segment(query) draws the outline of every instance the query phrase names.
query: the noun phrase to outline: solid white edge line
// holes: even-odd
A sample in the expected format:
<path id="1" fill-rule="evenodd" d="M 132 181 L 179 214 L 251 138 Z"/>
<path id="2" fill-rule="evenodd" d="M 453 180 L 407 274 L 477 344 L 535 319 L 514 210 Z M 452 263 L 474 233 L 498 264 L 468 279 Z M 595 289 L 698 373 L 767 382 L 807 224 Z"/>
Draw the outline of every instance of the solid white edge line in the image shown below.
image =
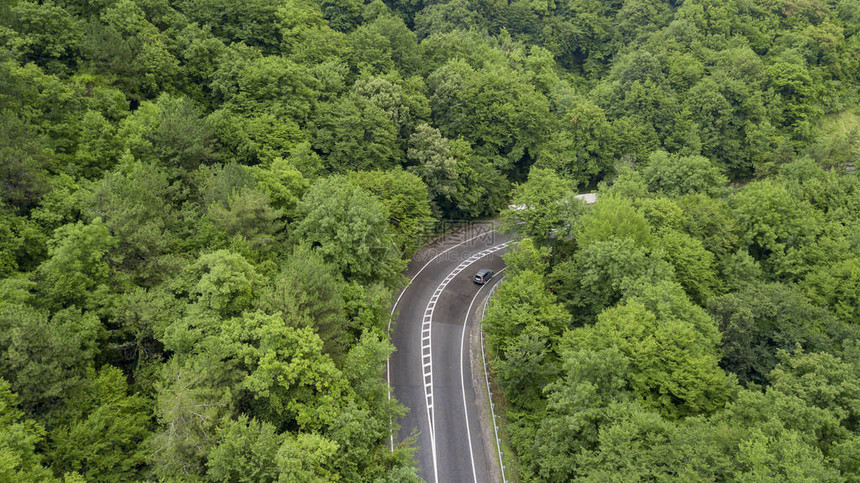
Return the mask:
<path id="1" fill-rule="evenodd" d="M 502 483 L 507 483 L 505 473 L 505 469 L 500 442 L 499 432 L 494 411 L 494 404 L 492 400 L 492 393 L 489 380 L 488 369 L 484 349 L 483 329 L 481 327 L 480 334 L 481 352 L 488 397 L 495 438 L 499 460 L 499 467 L 502 478 Z M 501 277 L 492 288 L 488 296 L 483 308 L 479 323 L 482 324 L 486 314 L 487 307 L 493 294 L 500 284 L 505 278 Z M 507 267 L 499 271 L 500 275 Z"/>
<path id="2" fill-rule="evenodd" d="M 430 369 L 431 379 L 429 397 L 426 389 L 427 385 L 425 383 L 425 403 L 427 406 L 428 419 L 431 423 L 430 428 L 431 449 L 434 471 L 434 482 L 438 483 L 438 473 L 436 443 L 435 432 L 435 407 L 430 407 L 426 401 L 433 398 L 432 375 L 432 365 Z M 485 249 L 472 256 L 463 262 L 450 273 L 458 274 L 476 262 L 492 254 L 504 249 L 512 243 L 512 241 L 508 241 Z M 445 289 L 453 278 L 442 281 L 437 288 L 440 295 Z M 432 330 L 432 324 L 434 308 L 429 322 L 430 327 Z M 432 364 L 432 337 L 431 338 L 430 359 Z M 471 457 L 471 462 L 474 469 L 474 459 Z M 470 450 L 471 454 L 471 441 L 469 438 Z"/>
<path id="3" fill-rule="evenodd" d="M 483 285 L 476 293 L 469 305 L 464 321 L 463 328 L 461 333 L 460 352 L 460 368 L 461 390 L 463 398 L 464 411 L 467 433 L 467 438 L 470 456 L 471 465 L 473 477 L 473 481 L 477 483 L 477 479 L 474 458 L 468 414 L 468 408 L 466 398 L 466 393 L 464 379 L 464 371 L 463 367 L 464 359 L 464 352 L 463 348 L 465 340 L 466 329 L 468 325 L 468 321 L 471 314 L 474 303 L 485 287 Z"/>
<path id="4" fill-rule="evenodd" d="M 455 248 L 481 237 L 489 234 L 495 232 L 495 228 L 486 232 L 482 233 L 450 247 L 436 255 L 431 259 L 413 276 L 402 290 L 392 307 L 387 327 L 387 331 L 390 339 L 391 331 L 391 323 L 396 308 L 405 292 L 412 284 L 414 281 L 424 270 L 428 266 L 440 256 Z M 388 387 L 388 400 L 391 401 L 390 367 L 390 355 L 386 361 L 386 379 Z M 390 437 L 390 446 L 392 453 L 394 450 L 394 436 L 392 431 Z"/>

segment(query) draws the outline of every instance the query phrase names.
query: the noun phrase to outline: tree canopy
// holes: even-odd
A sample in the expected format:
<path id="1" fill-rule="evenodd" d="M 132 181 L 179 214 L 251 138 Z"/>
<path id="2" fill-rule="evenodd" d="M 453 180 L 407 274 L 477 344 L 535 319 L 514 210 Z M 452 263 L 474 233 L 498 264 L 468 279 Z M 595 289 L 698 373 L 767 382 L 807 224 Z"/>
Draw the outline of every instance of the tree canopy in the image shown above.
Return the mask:
<path id="1" fill-rule="evenodd" d="M 783 480 L 856 480 L 860 461 L 852 385 L 856 362 L 855 327 L 860 319 L 860 186 L 853 168 L 860 150 L 860 4 L 855 0 L 522 1 L 304 0 L 8 0 L 0 9 L 0 481 L 416 481 L 411 446 L 387 448 L 388 435 L 404 407 L 388 399 L 380 371 L 392 347 L 385 334 L 392 295 L 401 286 L 407 258 L 451 223 L 501 217 L 520 245 L 508 258 L 511 270 L 485 320 L 493 369 L 508 401 L 511 442 L 525 481 L 586 479 Z M 574 195 L 597 190 L 600 201 L 588 207 Z"/>

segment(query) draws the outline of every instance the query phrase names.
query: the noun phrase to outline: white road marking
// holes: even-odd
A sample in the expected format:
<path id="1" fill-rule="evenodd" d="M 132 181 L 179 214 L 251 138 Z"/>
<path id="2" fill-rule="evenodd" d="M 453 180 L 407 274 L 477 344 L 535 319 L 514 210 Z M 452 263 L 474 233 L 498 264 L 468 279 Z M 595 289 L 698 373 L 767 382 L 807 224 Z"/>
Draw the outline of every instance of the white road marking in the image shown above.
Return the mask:
<path id="1" fill-rule="evenodd" d="M 478 260 L 503 249 L 513 242 L 510 241 L 490 247 L 470 257 L 458 265 L 439 285 L 428 303 L 434 306 L 430 310 L 429 320 L 426 316 L 422 323 L 422 347 L 429 346 L 430 368 L 424 370 L 424 379 L 430 378 L 430 383 L 425 385 L 425 400 L 430 427 L 431 451 L 434 469 L 434 481 L 438 483 L 435 428 L 435 410 L 432 406 L 433 391 L 432 382 L 432 321 L 436 303 L 448 284 L 460 273 Z M 470 456 L 472 451 L 471 440 L 469 440 Z M 471 459 L 474 477 L 474 458 Z"/>
<path id="2" fill-rule="evenodd" d="M 484 336 L 482 328 L 480 332 L 481 351 L 485 380 L 489 402 L 490 409 L 499 461 L 499 467 L 502 478 L 502 483 L 507 483 L 505 472 L 505 466 L 503 460 L 503 456 L 500 444 L 499 430 L 494 411 L 494 403 L 492 399 L 492 392 L 489 380 L 488 371 L 484 348 Z M 501 277 L 492 288 L 484 304 L 479 323 L 483 323 L 489 303 L 493 294 L 505 277 Z M 503 272 L 508 267 L 504 267 L 499 273 Z"/>
<path id="3" fill-rule="evenodd" d="M 461 390 L 463 398 L 464 411 L 466 424 L 468 444 L 473 477 L 474 482 L 477 483 L 477 480 L 471 436 L 466 398 L 466 393 L 464 381 L 464 372 L 463 368 L 464 362 L 464 346 L 466 329 L 468 325 L 468 321 L 471 314 L 474 303 L 483 290 L 485 286 L 482 286 L 476 293 L 470 303 L 465 317 L 461 335 L 460 350 L 460 368 Z"/>
<path id="4" fill-rule="evenodd" d="M 414 281 L 424 270 L 428 266 L 440 256 L 455 248 L 470 242 L 476 239 L 494 232 L 496 230 L 490 230 L 490 231 L 477 235 L 457 244 L 452 246 L 436 255 L 427 262 L 419 270 L 409 281 L 406 286 L 402 289 L 391 310 L 387 328 L 387 331 L 390 337 L 391 329 L 391 324 L 396 308 L 406 291 Z M 391 400 L 390 369 L 390 355 L 386 362 L 386 379 L 388 386 L 388 399 Z M 394 436 L 392 432 L 390 435 L 390 446 L 392 453 L 394 449 Z"/>

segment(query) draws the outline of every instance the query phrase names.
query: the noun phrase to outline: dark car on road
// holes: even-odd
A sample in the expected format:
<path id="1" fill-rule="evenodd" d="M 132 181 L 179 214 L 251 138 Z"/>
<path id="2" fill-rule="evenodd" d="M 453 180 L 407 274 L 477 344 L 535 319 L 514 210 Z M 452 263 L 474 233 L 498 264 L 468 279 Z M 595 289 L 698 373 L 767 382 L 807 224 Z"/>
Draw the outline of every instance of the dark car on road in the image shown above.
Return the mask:
<path id="1" fill-rule="evenodd" d="M 483 285 L 493 277 L 494 273 L 492 270 L 484 268 L 485 269 L 481 269 L 475 274 L 474 281 L 476 284 Z"/>

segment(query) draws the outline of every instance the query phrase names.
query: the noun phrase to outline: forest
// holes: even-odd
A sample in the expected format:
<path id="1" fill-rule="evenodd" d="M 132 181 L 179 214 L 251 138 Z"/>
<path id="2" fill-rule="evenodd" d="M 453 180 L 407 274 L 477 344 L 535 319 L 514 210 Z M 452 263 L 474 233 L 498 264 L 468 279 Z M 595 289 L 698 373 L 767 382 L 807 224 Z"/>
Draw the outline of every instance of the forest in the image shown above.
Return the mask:
<path id="1" fill-rule="evenodd" d="M 624 480 L 860 481 L 860 180 L 853 170 L 860 151 L 860 0 L 388 0 L 5 0 L 0 12 L 0 481 L 176 481 L 418 481 L 411 443 L 388 447 L 393 423 L 406 409 L 389 396 L 383 372 L 392 347 L 386 331 L 393 294 L 404 283 L 405 261 L 447 221 L 501 218 L 522 240 L 506 259 L 510 267 L 484 322 L 495 376 L 508 403 L 505 429 L 521 481 Z M 571 196 L 598 189 L 601 200 L 587 208 Z"/>

